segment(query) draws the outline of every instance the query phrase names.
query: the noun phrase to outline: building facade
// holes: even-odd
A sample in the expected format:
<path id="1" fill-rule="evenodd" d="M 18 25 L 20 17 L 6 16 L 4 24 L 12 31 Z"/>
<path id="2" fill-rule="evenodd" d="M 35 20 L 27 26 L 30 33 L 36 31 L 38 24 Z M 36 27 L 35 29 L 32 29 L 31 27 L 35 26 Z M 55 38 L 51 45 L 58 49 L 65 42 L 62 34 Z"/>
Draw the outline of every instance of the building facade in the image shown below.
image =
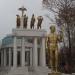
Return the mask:
<path id="1" fill-rule="evenodd" d="M 46 62 L 45 47 L 45 41 L 47 32 L 45 30 L 41 29 L 24 29 L 23 26 L 23 20 L 24 18 L 22 14 L 21 21 L 21 26 L 19 28 L 13 29 L 12 28 L 12 33 L 9 35 L 8 35 L 2 39 L 2 43 L 0 51 L 0 75 L 47 75 L 48 73 L 48 68 L 46 66 Z"/>

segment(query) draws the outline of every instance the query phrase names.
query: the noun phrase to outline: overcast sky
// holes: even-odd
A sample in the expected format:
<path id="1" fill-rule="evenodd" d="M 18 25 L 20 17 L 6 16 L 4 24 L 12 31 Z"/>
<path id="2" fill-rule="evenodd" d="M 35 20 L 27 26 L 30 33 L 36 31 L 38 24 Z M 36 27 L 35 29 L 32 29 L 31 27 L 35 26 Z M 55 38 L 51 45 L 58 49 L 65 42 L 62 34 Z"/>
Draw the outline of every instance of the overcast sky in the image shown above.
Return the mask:
<path id="1" fill-rule="evenodd" d="M 42 0 L 0 0 L 0 39 L 1 39 L 5 36 L 7 35 L 5 34 L 10 34 L 12 32 L 12 28 L 15 28 L 16 26 L 16 14 L 20 14 L 21 16 L 21 12 L 17 10 L 18 8 L 24 5 L 24 7 L 28 8 L 27 9 L 27 14 L 30 19 L 32 17 L 30 16 L 34 13 L 37 18 L 38 15 L 42 15 L 43 16 L 47 13 L 49 13 L 47 11 L 43 9 L 42 4 Z M 48 18 L 44 17 L 44 22 L 43 20 L 42 28 L 48 30 L 50 25 L 49 24 L 50 22 Z M 51 13 L 50 15 L 52 17 L 53 17 Z"/>

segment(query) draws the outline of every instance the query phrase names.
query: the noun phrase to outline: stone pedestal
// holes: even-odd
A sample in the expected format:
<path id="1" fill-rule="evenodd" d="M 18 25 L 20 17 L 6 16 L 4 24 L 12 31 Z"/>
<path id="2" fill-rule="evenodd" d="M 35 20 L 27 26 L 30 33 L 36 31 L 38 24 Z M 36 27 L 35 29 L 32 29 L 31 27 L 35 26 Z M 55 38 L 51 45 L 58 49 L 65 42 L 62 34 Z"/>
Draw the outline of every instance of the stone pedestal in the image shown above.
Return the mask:
<path id="1" fill-rule="evenodd" d="M 51 71 L 47 68 L 49 67 L 35 67 L 31 66 L 33 67 L 29 67 L 28 72 L 29 70 L 29 75 L 49 75 L 47 74 Z"/>
<path id="2" fill-rule="evenodd" d="M 50 75 L 61 75 L 61 73 L 59 72 L 54 72 L 54 71 L 50 73 L 47 74 Z"/>

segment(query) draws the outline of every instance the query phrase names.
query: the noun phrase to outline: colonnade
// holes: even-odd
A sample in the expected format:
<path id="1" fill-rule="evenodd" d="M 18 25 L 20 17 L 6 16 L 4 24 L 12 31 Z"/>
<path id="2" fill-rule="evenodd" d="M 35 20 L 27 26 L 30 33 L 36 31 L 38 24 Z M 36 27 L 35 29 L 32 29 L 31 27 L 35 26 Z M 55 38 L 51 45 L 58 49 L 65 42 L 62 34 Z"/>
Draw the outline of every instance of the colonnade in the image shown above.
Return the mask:
<path id="1" fill-rule="evenodd" d="M 14 60 L 12 58 L 12 48 L 11 47 L 9 48 L 2 48 L 0 51 L 1 56 L 0 54 L 1 59 L 0 57 L 1 61 L 0 59 L 1 63 L 0 61 L 1 64 L 0 65 L 1 66 L 3 67 L 4 65 L 4 67 L 9 66 L 9 67 L 12 66 L 12 62 L 10 61 Z"/>
<path id="2" fill-rule="evenodd" d="M 1 66 L 7 66 L 12 67 L 10 66 L 17 67 L 17 45 L 16 40 L 17 42 L 17 38 L 18 37 L 14 36 L 13 47 L 11 48 L 12 47 L 4 48 L 1 50 L 0 49 L 1 55 Z M 37 67 L 38 66 L 38 49 L 37 38 L 39 37 L 34 37 L 33 47 L 32 52 L 32 61 L 29 61 L 33 63 L 32 64 L 31 66 Z M 42 39 L 41 42 L 40 55 L 39 56 L 40 56 L 39 60 L 40 64 L 40 66 L 44 66 L 42 67 L 46 66 L 46 63 L 45 56 L 46 58 L 45 53 L 45 38 L 43 37 L 40 38 Z M 22 37 L 22 45 L 21 49 L 22 47 L 21 54 L 21 59 L 20 62 L 21 60 L 21 65 L 22 67 L 25 66 L 25 48 L 24 41 L 24 37 Z M 9 61 L 8 59 L 8 65 L 7 62 L 7 53 L 6 55 L 7 51 L 8 49 L 8 57 Z M 12 64 L 13 61 L 13 66 Z M 12 53 L 13 51 L 13 55 Z M 30 56 L 31 58 L 31 55 Z M 12 58 L 13 58 L 13 59 L 12 60 Z"/>

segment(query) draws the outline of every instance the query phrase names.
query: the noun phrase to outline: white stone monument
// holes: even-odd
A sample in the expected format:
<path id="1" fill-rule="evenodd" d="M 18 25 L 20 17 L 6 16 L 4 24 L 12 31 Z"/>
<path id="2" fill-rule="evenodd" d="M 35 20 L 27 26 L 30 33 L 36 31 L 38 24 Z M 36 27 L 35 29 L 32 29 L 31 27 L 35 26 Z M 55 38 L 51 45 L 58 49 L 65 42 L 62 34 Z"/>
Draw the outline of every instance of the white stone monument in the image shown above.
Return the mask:
<path id="1" fill-rule="evenodd" d="M 48 69 L 46 65 L 46 61 L 45 48 L 45 42 L 46 34 L 47 34 L 45 30 L 41 29 L 24 29 L 23 26 L 23 20 L 24 16 L 23 18 L 25 8 L 23 7 L 24 8 L 20 8 L 22 12 L 21 21 L 20 27 L 12 30 L 12 34 L 6 36 L 2 41 L 2 45 L 0 51 L 0 58 L 1 64 L 0 62 L 1 67 L 0 68 L 0 75 L 48 75 Z"/>

